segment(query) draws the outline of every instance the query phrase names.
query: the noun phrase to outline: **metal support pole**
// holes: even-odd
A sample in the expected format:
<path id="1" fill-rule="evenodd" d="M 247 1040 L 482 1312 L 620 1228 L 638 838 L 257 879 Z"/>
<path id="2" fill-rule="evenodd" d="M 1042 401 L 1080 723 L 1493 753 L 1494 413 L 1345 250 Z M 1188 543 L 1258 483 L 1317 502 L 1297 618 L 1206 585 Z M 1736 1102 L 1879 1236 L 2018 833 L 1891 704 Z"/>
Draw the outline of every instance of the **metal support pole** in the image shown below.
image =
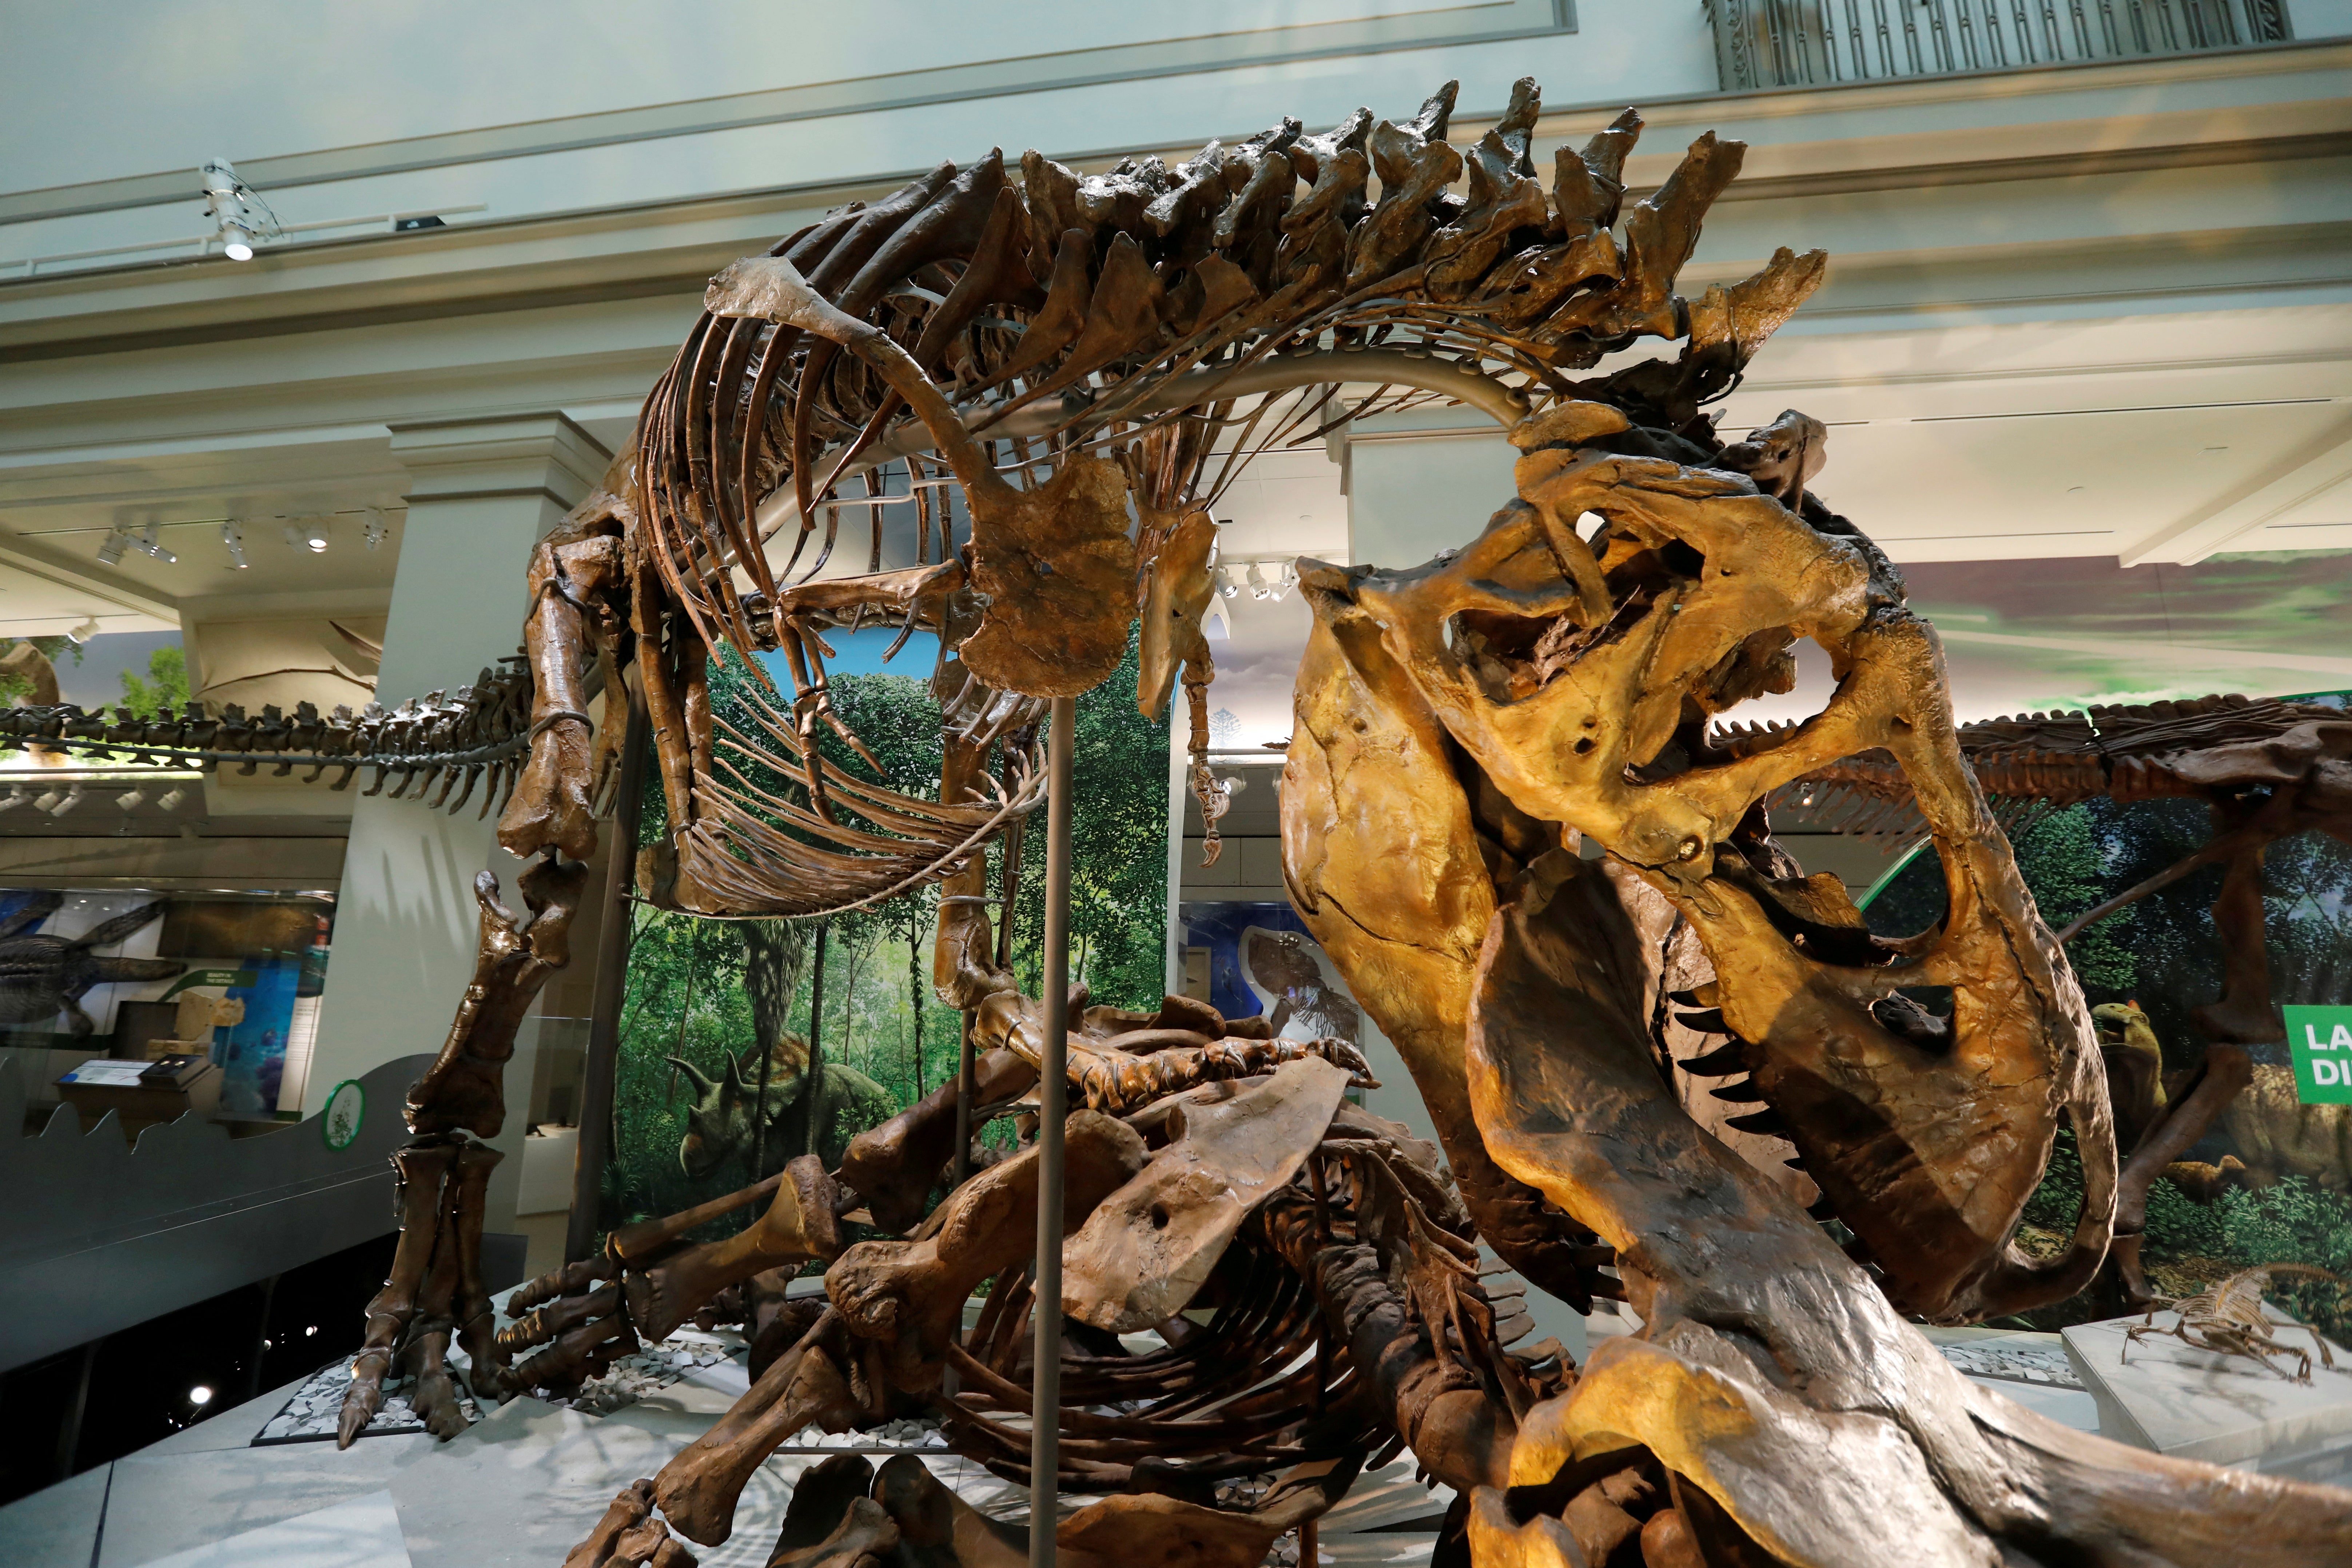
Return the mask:
<path id="1" fill-rule="evenodd" d="M 572 1191 L 564 1252 L 566 1262 L 586 1259 L 595 1248 L 604 1166 L 610 1157 L 620 1022 L 625 998 L 636 843 L 648 742 L 647 710 L 642 687 L 626 681 L 628 713 L 606 848 L 608 858 L 598 939 L 591 1026 L 581 1089 Z"/>
<path id="2" fill-rule="evenodd" d="M 1064 1182 L 1064 1122 L 1067 1094 L 1066 1046 L 1069 992 L 1069 886 L 1075 699 L 1055 698 L 1051 717 L 1043 989 L 1046 1020 L 1040 1065 L 1038 1212 L 1034 1279 L 1031 1471 L 1032 1501 L 1030 1556 L 1031 1568 L 1054 1568 L 1057 1514 L 1058 1421 Z"/>
<path id="3" fill-rule="evenodd" d="M 819 1121 L 823 1072 L 822 1026 L 824 1009 L 824 983 L 829 926 L 829 922 L 819 925 L 814 946 L 811 1006 L 807 1041 L 808 1050 L 803 1101 L 806 1120 L 803 1153 L 819 1155 Z"/>
<path id="4" fill-rule="evenodd" d="M 976 1053 L 972 1032 L 972 1014 L 962 1013 L 960 1037 L 955 1128 L 956 1145 L 952 1166 L 952 1185 L 960 1187 L 971 1174 L 971 1143 L 976 1082 Z"/>

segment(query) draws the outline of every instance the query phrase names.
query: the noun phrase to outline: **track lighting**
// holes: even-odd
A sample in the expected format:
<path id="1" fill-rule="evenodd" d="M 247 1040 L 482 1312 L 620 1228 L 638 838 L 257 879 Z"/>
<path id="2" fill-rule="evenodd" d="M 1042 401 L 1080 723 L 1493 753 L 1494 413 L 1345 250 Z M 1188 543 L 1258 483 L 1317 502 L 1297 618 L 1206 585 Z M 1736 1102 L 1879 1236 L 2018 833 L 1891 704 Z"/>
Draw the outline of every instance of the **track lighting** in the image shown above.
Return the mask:
<path id="1" fill-rule="evenodd" d="M 321 515 L 289 521 L 285 528 L 285 537 L 288 544 L 306 548 L 313 553 L 324 552 L 329 544 L 328 520 Z"/>
<path id="2" fill-rule="evenodd" d="M 27 803 L 30 797 L 26 785 L 20 784 L 16 785 L 5 798 L 0 798 L 0 812 L 5 812 Z"/>
<path id="3" fill-rule="evenodd" d="M 183 786 L 176 785 L 157 800 L 156 805 L 160 810 L 168 813 L 175 809 L 185 799 L 185 792 Z"/>
<path id="4" fill-rule="evenodd" d="M 62 797 L 53 787 L 34 799 L 32 804 L 35 810 L 46 814 L 53 810 Z"/>
<path id="5" fill-rule="evenodd" d="M 249 564 L 243 549 L 241 528 L 236 521 L 229 521 L 221 524 L 221 538 L 231 558 L 232 569 L 240 570 L 249 569 Z"/>
<path id="6" fill-rule="evenodd" d="M 130 532 L 118 523 L 98 549 L 97 557 L 100 563 L 110 566 L 118 565 L 131 540 Z"/>
<path id="7" fill-rule="evenodd" d="M 1230 568 L 1219 568 L 1217 574 L 1218 592 L 1224 597 L 1229 599 L 1236 597 L 1240 591 L 1240 584 L 1235 579 Z"/>
<path id="8" fill-rule="evenodd" d="M 202 165 L 199 172 L 206 201 L 206 213 L 215 219 L 225 256 L 236 262 L 252 260 L 258 240 L 279 234 L 279 226 L 268 204 L 241 181 L 231 164 L 224 160 L 212 160 Z"/>
<path id="9" fill-rule="evenodd" d="M 382 509 L 370 507 L 364 510 L 363 541 L 366 549 L 372 552 L 379 547 L 386 536 L 388 525 Z"/>
<path id="10" fill-rule="evenodd" d="M 142 789 L 135 787 L 120 793 L 115 803 L 121 810 L 127 813 L 134 810 L 145 801 L 145 795 Z"/>
<path id="11" fill-rule="evenodd" d="M 86 645 L 100 629 L 99 621 L 92 616 L 86 618 L 77 626 L 68 629 L 65 634 L 69 642 L 78 647 Z"/>
<path id="12" fill-rule="evenodd" d="M 50 815 L 60 817 L 71 811 L 79 805 L 83 797 L 83 791 L 80 783 L 72 784 L 63 797 L 53 806 L 49 808 Z"/>
<path id="13" fill-rule="evenodd" d="M 1263 600 L 1269 596 L 1270 587 L 1263 574 L 1260 564 L 1254 562 L 1247 565 L 1244 580 L 1254 598 Z"/>

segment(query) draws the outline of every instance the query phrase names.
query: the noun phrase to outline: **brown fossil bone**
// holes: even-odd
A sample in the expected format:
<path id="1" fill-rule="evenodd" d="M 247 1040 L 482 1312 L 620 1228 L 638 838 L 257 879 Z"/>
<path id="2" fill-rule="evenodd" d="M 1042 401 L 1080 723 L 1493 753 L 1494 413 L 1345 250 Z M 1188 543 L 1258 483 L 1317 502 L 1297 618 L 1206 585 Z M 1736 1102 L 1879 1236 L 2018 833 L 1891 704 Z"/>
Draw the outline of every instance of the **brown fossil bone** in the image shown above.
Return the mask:
<path id="1" fill-rule="evenodd" d="M 482 1138 L 496 1137 L 503 1123 L 502 1068 L 512 1056 L 514 1037 L 523 1016 L 550 976 L 570 962 L 569 930 L 585 885 L 587 867 L 552 856 L 534 860 L 519 879 L 528 912 L 520 919 L 498 901 L 498 879 L 486 870 L 475 879 L 480 933 L 475 972 L 438 1058 L 409 1091 L 404 1112 L 411 1131 L 422 1136 L 462 1131 Z"/>
<path id="2" fill-rule="evenodd" d="M 1286 885 L 1307 926 L 1347 978 L 1351 994 L 1393 1043 L 1412 1078 L 1479 1235 L 1530 1282 L 1584 1310 L 1612 1287 L 1597 1273 L 1609 1256 L 1591 1235 L 1577 1236 L 1545 1213 L 1539 1193 L 1506 1174 L 1490 1156 L 1473 1120 L 1461 1054 L 1473 969 L 1496 900 L 1482 851 L 1507 854 L 1494 832 L 1481 831 L 1454 772 L 1444 731 L 1365 624 L 1327 622 L 1319 605 L 1297 681 L 1294 736 L 1280 791 Z"/>
<path id="3" fill-rule="evenodd" d="M 1472 546 L 1431 567 L 1400 573 L 1312 568 L 1305 574 L 1318 616 L 1353 625 L 1504 796 L 1530 818 L 1570 826 L 1623 858 L 1698 934 L 1715 958 L 1722 1016 L 1760 1055 L 1751 1077 L 1840 1218 L 1854 1230 L 1906 1308 L 1936 1319 L 1969 1319 L 2063 1298 L 2086 1283 L 2105 1255 L 2113 1216 L 2116 1153 L 2086 1006 L 1958 753 L 1934 634 L 1905 607 L 1878 555 L 1756 493 L 1748 479 L 1587 446 L 1623 431 L 1622 413 L 1570 403 L 1515 430 L 1521 505 L 1503 510 Z M 1833 878 L 1805 879 L 1782 855 L 1745 850 L 1740 828 L 1770 790 L 1834 758 L 1875 746 L 1897 757 L 1945 857 L 1954 913 L 1941 930 L 1908 946 L 1871 938 Z M 1685 712 L 1710 713 L 1775 684 L 1790 638 L 1821 642 L 1843 675 L 1826 710 L 1778 745 L 1717 763 L 1690 752 Z M 2061 1113 L 2072 1121 L 2084 1158 L 2086 1196 L 2069 1253 L 2047 1264 L 2029 1261 L 2010 1242 L 2022 1203 L 2041 1176 Z M 1957 1000 L 1947 1047 L 1916 1044 L 1887 1022 L 1888 1000 L 1903 986 L 1950 986 Z M 1590 511 L 1609 522 L 1598 565 L 1621 602 L 1602 623 L 1590 599 L 1583 543 L 1542 523 Z"/>
<path id="4" fill-rule="evenodd" d="M 959 1085 L 951 1079 L 904 1110 L 857 1135 L 846 1149 L 838 1175 L 863 1198 L 877 1226 L 904 1233 L 921 1220 L 929 1196 L 953 1153 Z M 973 1105 L 977 1113 L 1013 1101 L 1036 1083 L 1036 1068 L 1007 1049 L 979 1051 L 974 1066 Z"/>
<path id="5" fill-rule="evenodd" d="M 1345 1070 L 1308 1057 L 1283 1065 L 1259 1086 L 1221 1102 L 1183 1106 L 1171 1112 L 1165 1126 L 1171 1141 L 1135 1178 L 1103 1200 L 1065 1245 L 1063 1310 L 1069 1317 L 1117 1333 L 1133 1331 L 1165 1321 L 1190 1303 L 1251 1211 L 1297 1177 L 1340 1105 L 1349 1079 Z"/>
<path id="6" fill-rule="evenodd" d="M 1517 900 L 1499 910 L 1482 952 L 1467 1056 L 1479 1119 L 1499 1160 L 1614 1243 L 1646 1330 L 1597 1350 L 1572 1390 L 1536 1407 L 1520 1427 L 1508 1467 L 1512 1487 L 1546 1486 L 1581 1455 L 1638 1443 L 1775 1560 L 1795 1565 L 1888 1562 L 1989 1565 L 2022 1552 L 2119 1563 L 2283 1564 L 2327 1559 L 2352 1549 L 2352 1499 L 2337 1491 L 2169 1459 L 2063 1428 L 1971 1384 L 1896 1315 L 1874 1281 L 1742 1162 L 1696 1131 L 1657 1074 L 1638 1006 L 1648 961 L 1635 873 L 1555 856 L 1532 867 Z M 1555 1524 L 1490 1515 L 1509 1550 L 1529 1550 Z M 1560 1048 L 1561 1018 L 1575 1018 L 1573 1046 Z"/>
<path id="7" fill-rule="evenodd" d="M 827 1293 L 854 1334 L 884 1346 L 893 1385 L 913 1392 L 936 1387 L 964 1302 L 982 1279 L 1014 1267 L 1034 1253 L 1039 1151 L 1034 1146 L 976 1174 L 940 1207 L 915 1236 L 904 1241 L 864 1241 L 848 1247 L 826 1272 Z M 1066 1124 L 1065 1220 L 1074 1233 L 1100 1202 L 1137 1174 L 1146 1163 L 1142 1139 L 1125 1124 L 1091 1111 L 1074 1110 Z"/>
<path id="8" fill-rule="evenodd" d="M 751 1474 L 793 1433 L 813 1423 L 833 1433 L 848 1430 L 865 1411 L 841 1363 L 847 1352 L 839 1312 L 828 1311 L 793 1349 L 776 1360 L 724 1417 L 665 1465 L 653 1482 L 662 1512 L 673 1529 L 701 1545 L 718 1545 L 730 1539 L 737 1500 Z"/>
<path id="9" fill-rule="evenodd" d="M 739 260 L 711 281 L 705 305 L 714 317 L 766 319 L 836 342 L 874 367 L 920 419 L 955 470 L 971 510 L 971 581 L 985 605 L 979 626 L 959 647 L 962 661 L 992 687 L 1041 697 L 1074 695 L 1098 684 L 1123 655 L 1137 565 L 1128 530 L 1125 478 L 1114 463 L 1084 456 L 1065 457 L 1043 483 L 1026 490 L 1002 479 L 947 401 L 907 352 L 878 329 L 834 307 L 782 256 Z"/>
<path id="10" fill-rule="evenodd" d="M 670 1536 L 660 1520 L 653 1517 L 653 1484 L 641 1479 L 622 1490 L 589 1535 L 567 1554 L 562 1568 L 696 1568 L 697 1559 Z"/>

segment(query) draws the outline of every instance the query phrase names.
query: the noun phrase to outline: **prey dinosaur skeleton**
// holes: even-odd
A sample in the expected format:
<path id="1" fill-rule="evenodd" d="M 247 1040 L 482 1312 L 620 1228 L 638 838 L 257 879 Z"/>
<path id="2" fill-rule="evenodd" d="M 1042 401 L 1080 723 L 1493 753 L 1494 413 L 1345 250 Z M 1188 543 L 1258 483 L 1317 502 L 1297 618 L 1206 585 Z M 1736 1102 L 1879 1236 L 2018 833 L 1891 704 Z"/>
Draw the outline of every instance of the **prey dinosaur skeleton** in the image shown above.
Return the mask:
<path id="1" fill-rule="evenodd" d="M 1061 1483 L 1109 1493 L 1057 1527 L 1074 1558 L 1243 1567 L 1402 1447 L 1461 1497 L 1448 1531 L 1480 1564 L 2309 1562 L 2352 1547 L 2343 1494 L 2159 1458 L 2060 1429 L 1966 1382 L 1897 1313 L 1958 1321 L 2071 1294 L 2106 1252 L 2117 1161 L 2087 1009 L 1959 753 L 1936 641 L 1877 548 L 1812 495 L 1822 427 L 1796 414 L 1727 447 L 1701 412 L 1821 279 L 1818 252 L 1685 301 L 1672 286 L 1742 150 L 1705 135 L 1656 192 L 1621 213 L 1632 113 L 1537 177 L 1529 81 L 1474 147 L 1450 145 L 1451 85 L 1402 122 L 1360 112 L 1323 135 L 1288 120 L 1240 143 L 1082 177 L 1037 154 L 949 166 L 726 269 L 604 485 L 539 546 L 530 571 L 529 752 L 499 832 L 531 865 L 519 917 L 482 885 L 483 953 L 443 1056 L 410 1094 L 401 1248 L 345 1406 L 348 1442 L 400 1363 L 439 1428 L 454 1334 L 478 1394 L 568 1385 L 691 1318 L 740 1313 L 751 1333 L 751 1391 L 656 1477 L 627 1488 L 568 1562 L 680 1568 L 728 1533 L 746 1479 L 790 1434 L 932 1408 L 962 1454 L 1026 1479 L 1024 1320 L 1062 1317 Z M 1143 710 L 1203 688 L 1213 500 L 1255 452 L 1431 398 L 1486 412 L 1518 447 L 1515 494 L 1475 542 L 1411 571 L 1301 564 L 1315 617 L 1282 805 L 1292 897 L 1412 1072 L 1443 1149 L 1345 1103 L 1364 1063 L 1339 1041 L 1292 1042 L 1180 997 L 1143 1014 L 1073 1002 L 1067 1081 L 1038 1083 L 1046 1009 L 1008 971 L 978 848 L 1041 798 L 1030 741 L 1042 701 L 1098 684 L 1141 619 Z M 638 877 L 656 902 L 719 917 L 817 914 L 941 881 L 935 987 L 971 1020 L 978 1112 L 1067 1095 L 1064 1299 L 1039 1304 L 1026 1280 L 1041 1163 L 1033 1145 L 956 1182 L 956 1092 L 947 1087 L 856 1140 L 835 1172 L 808 1155 L 742 1194 L 613 1233 L 603 1253 L 526 1287 L 496 1334 L 474 1260 L 513 1024 L 558 964 L 596 833 L 590 669 L 643 694 L 670 827 Z M 1873 749 L 1895 760 L 1944 855 L 1953 912 L 1916 939 L 1872 938 L 1832 877 L 1807 878 L 1769 836 L 1773 789 Z M 805 1480 L 770 1563 L 840 1568 L 885 1556 L 1009 1563 L 1024 1546 L 899 1467 L 838 1466 Z M 945 762 L 935 798 L 880 788 L 827 688 L 825 632 L 871 622 L 936 634 Z M 1854 1254 L 1690 1119 L 1670 1086 L 1678 1039 L 1722 1036 L 1705 1065 L 1790 1139 Z M 1480 1244 L 1550 1293 L 1630 1298 L 1647 1326 L 1574 1368 L 1480 1285 Z M 1797 637 L 1830 650 L 1840 689 L 1815 721 L 1735 756 L 1707 740 L 1713 714 L 1791 681 Z M 2084 1154 L 2086 1196 L 2070 1250 L 2036 1264 L 2009 1240 L 2063 1117 Z M 1216 1478 L 1286 1467 L 1259 1510 L 1212 1507 Z M 751 723 L 713 716 L 712 661 L 742 665 Z M 1643 334 L 1682 341 L 1678 356 L 1576 379 Z M 838 570 L 842 511 L 867 516 L 865 571 Z M 747 1208 L 758 1215 L 725 1241 L 689 1242 L 697 1226 Z M 893 1235 L 845 1246 L 840 1223 L 860 1208 Z M 1948 1018 L 1901 993 L 1948 987 Z M 822 1298 L 784 1287 L 822 1262 Z"/>

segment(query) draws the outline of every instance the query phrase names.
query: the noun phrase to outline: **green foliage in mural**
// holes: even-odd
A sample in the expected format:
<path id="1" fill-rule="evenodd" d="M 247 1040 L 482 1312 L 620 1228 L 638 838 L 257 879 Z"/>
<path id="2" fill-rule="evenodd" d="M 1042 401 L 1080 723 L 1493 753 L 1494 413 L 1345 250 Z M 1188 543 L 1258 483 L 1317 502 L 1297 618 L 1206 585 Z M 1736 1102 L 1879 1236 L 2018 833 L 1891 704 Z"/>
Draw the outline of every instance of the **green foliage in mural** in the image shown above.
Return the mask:
<path id="1" fill-rule="evenodd" d="M 673 1056 L 707 1081 L 722 1081 L 731 1057 L 749 1085 L 766 1047 L 783 1036 L 817 1042 L 817 1151 L 832 1164 L 849 1137 L 951 1079 L 960 1056 L 961 1015 L 938 1002 L 930 987 L 938 892 L 931 888 L 819 921 L 712 921 L 637 907 L 633 921 L 616 1091 L 615 1157 L 605 1180 L 605 1223 L 668 1213 L 739 1188 L 802 1152 L 811 1132 L 801 1085 L 771 1061 L 773 1131 L 757 1155 L 744 1144 L 695 1173 L 682 1158 L 698 1089 Z M 1100 1000 L 1147 1007 L 1159 1002 L 1164 968 L 1169 730 L 1135 713 L 1136 652 L 1131 643 L 1123 668 L 1078 701 L 1073 825 L 1072 969 Z M 819 743 L 830 762 L 908 795 L 936 799 L 941 754 L 938 707 L 925 680 L 887 673 L 833 677 L 834 706 L 881 765 L 878 773 L 827 731 Z M 1013 967 L 1033 991 L 1042 966 L 1044 818 L 1039 813 L 1024 837 L 1013 909 Z M 710 668 L 713 719 L 755 740 L 761 732 L 746 689 L 756 678 L 730 658 Z M 649 845 L 667 832 L 666 806 L 650 767 L 638 837 Z M 781 799 L 804 799 L 792 775 L 753 767 L 751 784 Z M 1002 839 L 989 850 L 992 889 L 1000 886 L 1006 847 Z M 731 1216 L 710 1227 L 722 1236 L 744 1222 Z M 1001 1123 L 989 1135 L 1003 1142 L 1010 1131 Z"/>
<path id="2" fill-rule="evenodd" d="M 2205 1206 L 2160 1176 L 2150 1190 L 2142 1261 L 2153 1289 L 2188 1294 L 2239 1268 L 2271 1262 L 2309 1262 L 2352 1278 L 2352 1196 L 2296 1176 L 2259 1190 L 2231 1189 Z M 2168 1072 L 2179 1075 L 2201 1063 L 2206 1047 L 2191 1012 L 2221 994 L 2221 960 L 2210 913 L 2222 869 L 2211 866 L 2084 931 L 2067 949 L 2090 1004 L 2134 1000 L 2147 1012 L 2163 1047 Z M 2050 925 L 2059 928 L 2118 889 L 2135 885 L 2201 847 L 2211 833 L 2206 808 L 2191 801 L 2156 801 L 2123 805 L 2099 798 L 2041 818 L 2013 841 L 2020 868 Z M 2352 851 L 2321 835 L 2305 835 L 2273 845 L 2264 866 L 2266 950 L 2275 1001 L 2326 1004 L 2352 998 Z M 1867 919 L 1883 934 L 1908 934 L 1940 920 L 1945 907 L 1940 864 L 1930 847 L 1907 864 L 1868 905 Z M 2053 1249 L 2071 1233 L 2084 1184 L 2071 1132 L 2062 1131 L 2044 1180 L 2025 1206 L 2021 1237 L 2031 1248 Z M 2335 1334 L 2352 1332 L 2352 1301 L 2330 1286 L 2282 1282 L 2273 1299 Z M 2046 1330 L 2113 1313 L 2112 1285 L 2103 1285 L 2028 1318 Z M 2236 1151 L 2226 1131 L 2218 1129 L 2187 1155 L 2209 1163 Z M 2284 1043 L 2250 1047 L 2258 1062 L 2284 1063 Z"/>
<path id="3" fill-rule="evenodd" d="M 177 715 L 190 697 L 184 654 L 180 647 L 164 647 L 152 651 L 145 678 L 127 668 L 118 675 L 123 692 L 123 704 L 143 718 L 155 718 Z"/>

